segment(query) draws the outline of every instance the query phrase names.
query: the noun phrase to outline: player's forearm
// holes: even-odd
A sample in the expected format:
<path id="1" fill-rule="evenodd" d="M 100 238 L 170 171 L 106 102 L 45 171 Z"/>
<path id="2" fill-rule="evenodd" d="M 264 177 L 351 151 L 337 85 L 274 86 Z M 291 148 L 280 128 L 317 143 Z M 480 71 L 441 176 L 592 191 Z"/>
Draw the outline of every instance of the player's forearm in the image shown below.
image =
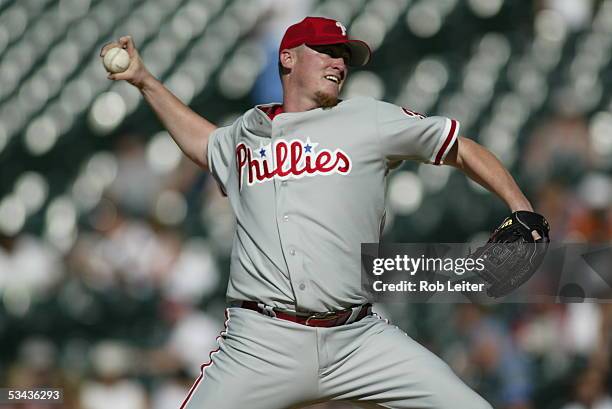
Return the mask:
<path id="1" fill-rule="evenodd" d="M 207 169 L 207 149 L 208 139 L 210 135 L 217 127 L 193 111 L 168 90 L 161 82 L 151 76 L 143 84 L 140 90 L 145 99 L 174 140 L 187 157 L 203 168 Z"/>
<path id="2" fill-rule="evenodd" d="M 449 155 L 454 154 L 446 162 L 451 165 L 456 167 L 463 171 L 467 176 L 498 196 L 505 202 L 512 211 L 524 210 L 533 211 L 532 207 L 530 203 L 516 183 L 514 179 L 497 158 L 488 150 L 470 139 L 460 137 L 457 141 L 456 146 Z"/>

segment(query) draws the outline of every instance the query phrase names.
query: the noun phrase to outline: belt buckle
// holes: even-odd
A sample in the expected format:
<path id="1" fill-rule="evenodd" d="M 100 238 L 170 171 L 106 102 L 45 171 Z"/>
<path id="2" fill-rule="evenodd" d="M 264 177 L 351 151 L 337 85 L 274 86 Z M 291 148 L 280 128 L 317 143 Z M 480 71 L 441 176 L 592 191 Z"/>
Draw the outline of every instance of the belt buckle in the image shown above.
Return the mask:
<path id="1" fill-rule="evenodd" d="M 338 312 L 332 311 L 328 311 L 326 312 L 321 312 L 313 314 L 306 318 L 305 325 L 309 325 L 311 319 L 314 320 L 328 320 L 337 319 L 338 317 Z"/>
<path id="2" fill-rule="evenodd" d="M 274 307 L 266 305 L 262 303 L 259 303 L 257 304 L 263 314 L 274 318 L 276 317 L 276 313 L 275 312 Z"/>

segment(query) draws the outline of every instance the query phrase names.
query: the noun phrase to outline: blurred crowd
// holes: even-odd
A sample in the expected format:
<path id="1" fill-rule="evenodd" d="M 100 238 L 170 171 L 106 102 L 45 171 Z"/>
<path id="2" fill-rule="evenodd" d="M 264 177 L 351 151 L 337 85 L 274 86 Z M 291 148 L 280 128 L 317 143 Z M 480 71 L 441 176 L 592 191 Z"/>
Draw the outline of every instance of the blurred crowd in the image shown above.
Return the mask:
<path id="1" fill-rule="evenodd" d="M 29 231 L 0 233 L 0 386 L 20 389 L 42 387 L 62 388 L 64 395 L 63 409 L 177 409 L 216 345 L 216 338 L 223 327 L 224 298 L 234 223 L 229 205 L 213 181 L 181 156 L 165 134 L 141 134 L 130 132 L 113 135 L 112 158 L 103 168 L 110 176 L 91 206 L 80 207 L 74 231 L 61 224 L 54 226 L 62 240 Z M 440 304 L 380 305 L 374 308 L 441 357 L 471 386 L 499 409 L 612 409 L 612 302 L 593 303 L 507 304 L 492 306 Z M 512 142 L 518 151 L 511 170 L 538 211 L 548 217 L 554 242 L 610 243 L 612 239 L 612 117 L 612 105 L 599 113 L 599 119 L 560 92 L 521 132 L 520 138 Z M 390 241 L 414 240 L 437 242 L 467 240 L 477 233 L 486 236 L 506 209 L 494 198 L 487 197 L 453 178 L 444 179 L 434 202 L 426 196 L 411 218 L 390 207 L 385 238 Z M 567 18 L 569 30 L 579 30 L 588 25 L 595 1 L 539 1 L 535 7 L 553 7 Z M 278 31 L 311 3 L 305 2 L 275 19 L 270 18 L 256 34 L 274 57 Z M 252 99 L 277 99 L 278 89 L 268 84 L 277 75 L 274 63 L 254 85 Z M 428 212 L 446 207 L 451 195 L 460 213 L 436 221 L 437 228 L 418 233 Z M 30 403 L 1 406 L 13 409 L 55 409 L 54 404 Z M 92 192 L 79 183 L 87 178 L 76 180 L 71 190 L 85 197 Z M 485 9 L 503 1 L 469 1 L 470 6 Z M 473 223 L 478 208 L 500 209 Z M 326 403 L 312 407 L 316 409 L 353 407 L 343 403 Z M 594 148 L 593 133 L 600 135 Z"/>
<path id="2" fill-rule="evenodd" d="M 64 408 L 177 408 L 219 334 L 224 304 L 224 283 L 217 264 L 224 258 L 214 255 L 227 253 L 228 244 L 217 246 L 211 244 L 210 238 L 176 226 L 177 220 L 164 218 L 164 210 L 154 209 L 170 189 L 193 188 L 200 176 L 189 163 L 184 162 L 166 179 L 161 178 L 148 166 L 142 139 L 131 135 L 122 135 L 117 146 L 117 176 L 101 201 L 80 221 L 78 233 L 68 251 L 63 252 L 52 243 L 34 235 L 2 236 L 0 242 L 0 291 L 3 301 L 0 316 L 1 351 L 0 382 L 3 386 L 30 388 L 46 386 L 64 388 Z M 215 201 L 222 199 L 215 186 L 204 181 L 204 189 L 198 194 L 207 195 L 204 218 L 212 217 L 224 224 L 223 215 L 214 209 Z M 172 211 L 180 213 L 180 206 L 171 200 Z M 182 178 L 192 176 L 186 186 Z M 214 232 L 214 223 L 207 223 Z M 178 220 L 184 222 L 185 215 Z"/>

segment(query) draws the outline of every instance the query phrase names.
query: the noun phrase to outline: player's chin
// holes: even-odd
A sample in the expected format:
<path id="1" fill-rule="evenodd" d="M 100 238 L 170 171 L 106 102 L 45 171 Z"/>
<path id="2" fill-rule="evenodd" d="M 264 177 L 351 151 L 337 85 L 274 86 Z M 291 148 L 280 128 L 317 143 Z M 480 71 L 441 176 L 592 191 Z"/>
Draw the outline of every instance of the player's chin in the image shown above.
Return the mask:
<path id="1" fill-rule="evenodd" d="M 324 108 L 329 108 L 334 106 L 338 104 L 338 90 L 337 88 L 334 90 L 322 90 L 315 93 L 316 100 L 319 107 Z"/>

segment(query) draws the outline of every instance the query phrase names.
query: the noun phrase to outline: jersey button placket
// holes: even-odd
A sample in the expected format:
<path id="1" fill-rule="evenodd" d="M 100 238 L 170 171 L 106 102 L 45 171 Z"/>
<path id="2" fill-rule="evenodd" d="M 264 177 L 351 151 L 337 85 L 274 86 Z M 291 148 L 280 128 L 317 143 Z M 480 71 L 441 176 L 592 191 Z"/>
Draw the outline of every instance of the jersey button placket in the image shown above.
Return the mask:
<path id="1" fill-rule="evenodd" d="M 281 240 L 281 244 L 285 252 L 287 265 L 293 285 L 303 294 L 301 297 L 296 295 L 296 301 L 299 305 L 303 303 L 302 299 L 307 293 L 307 286 L 304 281 L 303 261 L 302 260 L 303 255 L 300 250 L 296 245 L 299 241 L 299 233 L 294 230 L 293 223 L 289 223 L 292 219 L 290 213 L 291 209 L 287 208 L 285 200 L 292 193 L 289 187 L 293 181 L 275 179 L 275 186 L 277 190 L 277 221 Z M 287 119 L 281 115 L 274 119 L 272 139 L 283 138 L 286 140 L 291 131 L 287 129 Z"/>
<path id="2" fill-rule="evenodd" d="M 282 193 L 278 191 L 277 198 L 277 214 L 276 218 L 282 247 L 285 253 L 287 266 L 289 270 L 290 279 L 299 290 L 300 286 L 300 283 L 303 283 L 303 276 L 301 256 L 296 246 L 296 232 L 292 230 L 292 227 L 289 223 L 290 219 L 290 215 L 286 208 L 285 201 L 285 197 L 289 192 Z M 286 181 L 281 182 L 286 185 Z M 302 290 L 303 292 L 306 288 L 305 286 Z M 277 183 L 280 181 L 276 180 L 274 181 Z M 302 302 L 298 299 L 298 303 Z"/>

